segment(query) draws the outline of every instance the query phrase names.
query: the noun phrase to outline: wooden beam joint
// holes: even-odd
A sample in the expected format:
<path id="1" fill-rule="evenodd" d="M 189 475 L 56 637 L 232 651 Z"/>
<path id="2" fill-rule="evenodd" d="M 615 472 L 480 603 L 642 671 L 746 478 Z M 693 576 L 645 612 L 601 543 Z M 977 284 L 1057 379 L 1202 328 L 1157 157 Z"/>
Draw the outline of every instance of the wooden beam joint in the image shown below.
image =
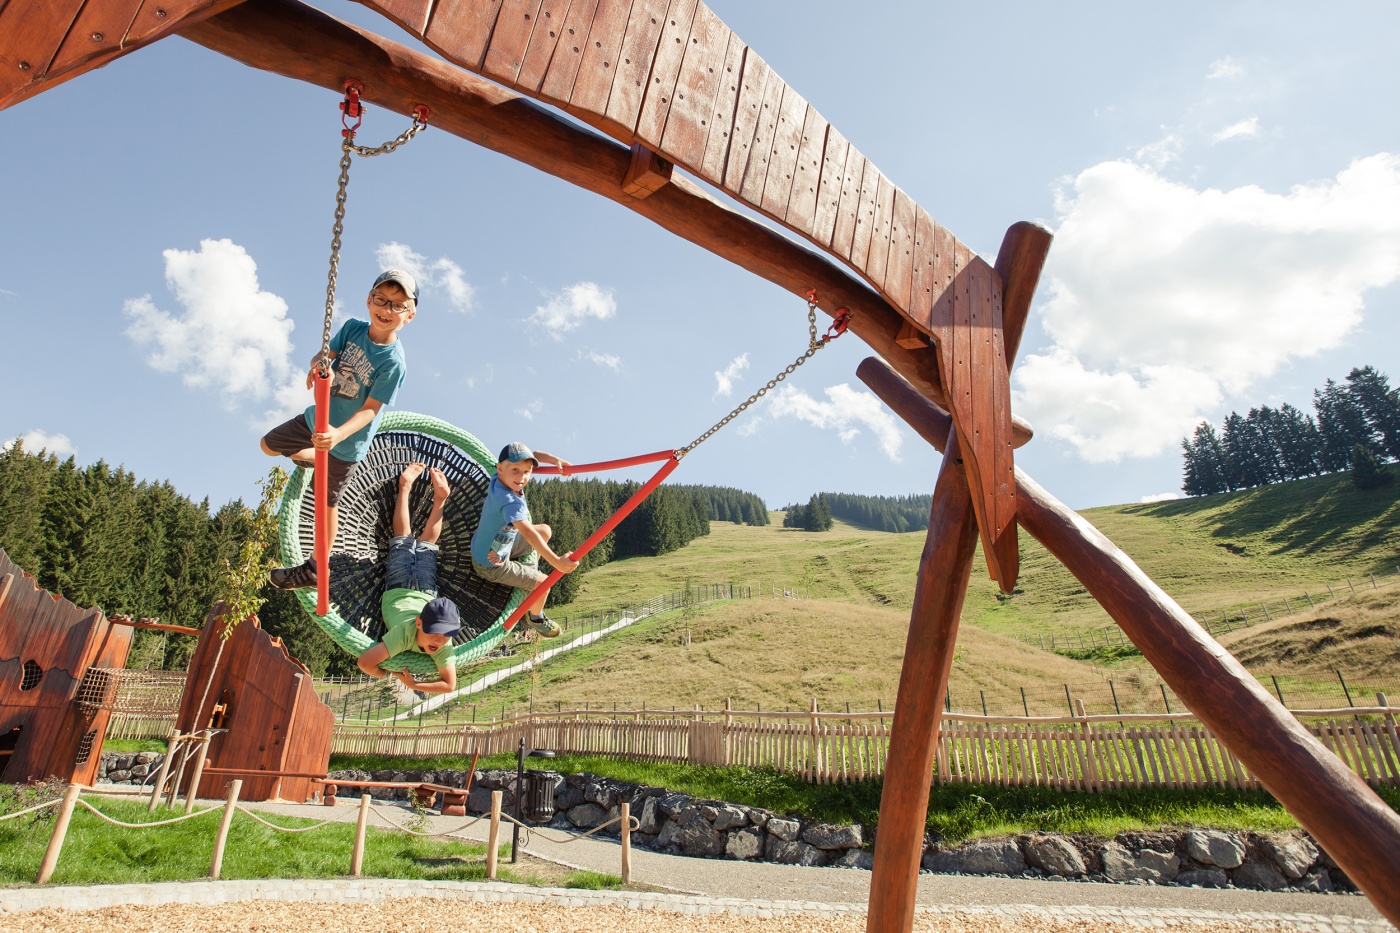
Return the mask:
<path id="1" fill-rule="evenodd" d="M 637 198 L 646 198 L 671 182 L 674 164 L 640 143 L 634 143 L 631 147 L 631 155 L 630 162 L 622 183 L 622 188 L 625 193 Z"/>

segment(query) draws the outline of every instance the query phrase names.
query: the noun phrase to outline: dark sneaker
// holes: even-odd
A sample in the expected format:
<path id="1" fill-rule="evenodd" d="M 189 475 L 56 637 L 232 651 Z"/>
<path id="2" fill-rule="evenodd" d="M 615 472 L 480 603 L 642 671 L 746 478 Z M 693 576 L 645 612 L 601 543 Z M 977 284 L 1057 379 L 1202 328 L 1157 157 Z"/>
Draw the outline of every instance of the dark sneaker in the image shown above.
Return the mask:
<path id="1" fill-rule="evenodd" d="M 537 633 L 543 638 L 554 638 L 560 635 L 562 630 L 558 624 L 546 616 L 534 617 L 527 613 L 525 621 L 529 629 Z"/>
<path id="2" fill-rule="evenodd" d="M 269 573 L 269 582 L 276 588 L 290 590 L 315 587 L 317 585 L 316 570 L 313 560 L 309 559 L 298 566 L 287 568 L 273 568 Z"/>

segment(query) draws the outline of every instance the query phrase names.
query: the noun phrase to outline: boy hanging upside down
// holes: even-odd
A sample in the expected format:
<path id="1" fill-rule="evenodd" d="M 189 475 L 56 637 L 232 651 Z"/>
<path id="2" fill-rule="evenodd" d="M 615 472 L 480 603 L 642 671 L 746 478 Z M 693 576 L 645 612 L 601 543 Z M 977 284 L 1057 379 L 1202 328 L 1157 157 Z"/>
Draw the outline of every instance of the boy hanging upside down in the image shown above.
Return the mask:
<path id="1" fill-rule="evenodd" d="M 444 505 L 451 491 L 442 470 L 435 468 L 428 471 L 433 490 L 432 506 L 422 532 L 417 538 L 412 535 L 409 510 L 410 489 L 426 468 L 421 462 L 406 466 L 401 474 L 392 525 L 393 536 L 386 560 L 386 590 L 382 598 L 381 608 L 386 630 L 382 640 L 359 656 L 358 667 L 370 677 L 383 677 L 387 672 L 379 665 L 389 658 L 408 651 L 431 655 L 438 670 L 440 681 L 419 683 L 406 670 L 392 673 L 407 687 L 425 693 L 447 693 L 456 689 L 453 637 L 460 631 L 459 609 L 449 598 L 437 596 L 437 542 L 442 529 Z"/>

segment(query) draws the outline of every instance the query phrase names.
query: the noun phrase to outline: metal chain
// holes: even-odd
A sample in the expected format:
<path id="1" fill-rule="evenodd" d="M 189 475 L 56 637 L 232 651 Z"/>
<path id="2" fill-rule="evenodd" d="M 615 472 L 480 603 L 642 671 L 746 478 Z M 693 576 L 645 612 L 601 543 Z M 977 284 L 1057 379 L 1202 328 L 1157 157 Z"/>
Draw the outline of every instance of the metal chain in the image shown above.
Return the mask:
<path id="1" fill-rule="evenodd" d="M 318 359 L 318 368 L 323 375 L 329 373 L 331 363 L 330 346 L 339 261 L 343 230 L 349 173 L 353 153 L 362 157 L 371 157 L 392 152 L 410 140 L 428 125 L 421 109 L 415 116 L 413 124 L 396 138 L 376 147 L 356 146 L 353 141 L 353 132 L 343 136 L 331 247 L 321 349 Z"/>
<path id="2" fill-rule="evenodd" d="M 816 314 L 817 302 L 814 295 L 809 294 L 808 303 L 809 343 L 808 350 L 740 405 L 687 446 L 676 451 L 675 456 L 679 460 L 712 436 L 784 380 L 818 351 L 844 332 L 845 326 L 844 318 L 838 316 L 837 322 L 827 334 L 821 337 L 817 336 Z"/>

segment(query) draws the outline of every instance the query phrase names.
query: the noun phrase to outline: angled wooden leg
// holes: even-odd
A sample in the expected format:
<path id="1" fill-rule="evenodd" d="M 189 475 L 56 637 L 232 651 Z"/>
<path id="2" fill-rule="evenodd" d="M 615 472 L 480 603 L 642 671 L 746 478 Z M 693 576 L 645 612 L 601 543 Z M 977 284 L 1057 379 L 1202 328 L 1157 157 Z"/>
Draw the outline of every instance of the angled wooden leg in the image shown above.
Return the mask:
<path id="1" fill-rule="evenodd" d="M 867 924 L 867 933 L 905 933 L 912 929 L 916 891 L 940 719 L 954 651 L 959 617 L 966 593 L 977 538 L 971 495 L 958 453 L 956 438 L 950 438 L 934 493 L 930 522 L 920 567 L 890 738 L 872 873 Z"/>

